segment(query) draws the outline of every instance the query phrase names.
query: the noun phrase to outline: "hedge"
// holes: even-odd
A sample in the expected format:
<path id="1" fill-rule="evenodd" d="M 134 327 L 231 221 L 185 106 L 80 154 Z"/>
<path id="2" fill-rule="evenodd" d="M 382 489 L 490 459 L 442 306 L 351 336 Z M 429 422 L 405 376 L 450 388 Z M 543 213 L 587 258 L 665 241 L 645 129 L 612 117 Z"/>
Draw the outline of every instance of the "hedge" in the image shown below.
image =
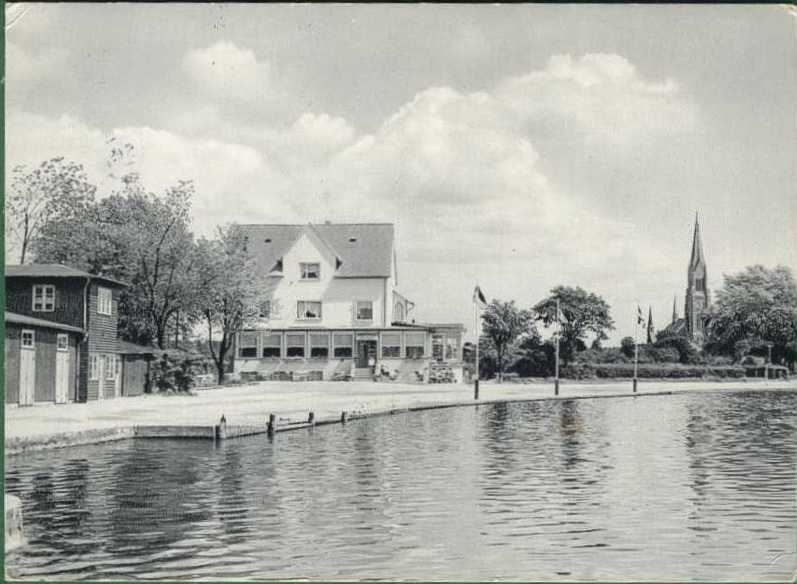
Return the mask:
<path id="1" fill-rule="evenodd" d="M 745 368 L 737 366 L 718 366 L 667 364 L 638 364 L 638 378 L 701 378 L 706 377 L 729 378 L 745 378 Z M 561 369 L 560 376 L 564 378 L 577 379 L 605 378 L 609 379 L 624 378 L 632 378 L 634 373 L 633 364 L 620 364 L 573 363 Z"/>

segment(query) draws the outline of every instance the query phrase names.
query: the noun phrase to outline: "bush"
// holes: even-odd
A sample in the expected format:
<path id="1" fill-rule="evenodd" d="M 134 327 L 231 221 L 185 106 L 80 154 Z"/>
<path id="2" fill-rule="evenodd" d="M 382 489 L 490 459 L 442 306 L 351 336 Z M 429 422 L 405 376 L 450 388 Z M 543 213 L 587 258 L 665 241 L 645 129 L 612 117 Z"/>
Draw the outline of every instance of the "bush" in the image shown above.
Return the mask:
<path id="1" fill-rule="evenodd" d="M 638 378 L 680 379 L 685 378 L 703 378 L 709 376 L 723 379 L 730 378 L 736 379 L 745 377 L 745 368 L 735 366 L 714 366 L 671 364 L 639 364 L 638 369 Z M 584 371 L 573 372 L 579 377 L 570 377 L 574 379 L 585 379 L 585 371 L 591 368 L 596 378 L 607 379 L 633 378 L 634 369 L 633 364 L 597 364 L 585 366 Z"/>
<path id="2" fill-rule="evenodd" d="M 164 352 L 156 362 L 152 371 L 153 381 L 159 392 L 179 392 L 184 393 L 189 391 L 194 385 L 194 373 L 192 364 L 190 360 L 178 354 L 172 354 Z"/>

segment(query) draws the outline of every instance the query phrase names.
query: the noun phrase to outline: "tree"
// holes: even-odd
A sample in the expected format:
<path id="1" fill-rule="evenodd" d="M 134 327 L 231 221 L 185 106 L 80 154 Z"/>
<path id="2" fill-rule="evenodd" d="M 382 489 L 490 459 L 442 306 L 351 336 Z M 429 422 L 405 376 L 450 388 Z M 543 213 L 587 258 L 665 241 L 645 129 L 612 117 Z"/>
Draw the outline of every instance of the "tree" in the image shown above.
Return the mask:
<path id="1" fill-rule="evenodd" d="M 145 190 L 136 174 L 123 176 L 121 189 L 102 200 L 70 214 L 51 217 L 43 226 L 33 243 L 38 262 L 67 263 L 94 273 L 101 273 L 128 283 L 129 287 L 121 294 L 119 327 L 123 338 L 148 345 L 154 341 L 161 348 L 165 348 L 168 330 L 179 314 L 184 327 L 191 325 L 194 300 L 200 292 L 194 284 L 194 242 L 190 227 L 190 203 L 195 189 L 190 181 L 181 181 L 159 197 Z"/>
<path id="2" fill-rule="evenodd" d="M 208 339 L 208 348 L 217 370 L 219 385 L 223 382 L 225 360 L 237 333 L 258 316 L 265 286 L 254 274 L 253 259 L 247 252 L 245 237 L 237 226 L 233 224 L 218 229 L 218 238 L 214 240 L 200 239 L 197 246 L 198 268 L 197 286 L 202 293 L 197 306 L 207 327 Z"/>
<path id="3" fill-rule="evenodd" d="M 621 339 L 621 350 L 624 355 L 629 358 L 633 358 L 634 356 L 636 343 L 633 337 L 627 336 Z"/>
<path id="4" fill-rule="evenodd" d="M 786 361 L 793 365 L 797 351 L 797 285 L 790 269 L 781 265 L 771 270 L 761 265 L 754 265 L 734 275 L 725 275 L 723 287 L 718 292 L 710 313 L 708 332 L 710 348 L 727 355 L 734 355 L 740 348 L 772 345 L 772 357 L 775 362 Z"/>
<path id="5" fill-rule="evenodd" d="M 585 348 L 585 339 L 588 334 L 594 334 L 597 339 L 602 341 L 608 339 L 606 332 L 614 329 L 614 323 L 610 315 L 610 308 L 604 299 L 593 293 L 588 293 L 580 287 L 572 287 L 558 286 L 551 290 L 550 296 L 536 304 L 533 309 L 536 314 L 536 319 L 543 322 L 546 327 L 556 322 L 557 299 L 562 317 L 560 346 L 562 359 L 566 365 L 576 352 Z"/>
<path id="6" fill-rule="evenodd" d="M 508 363 L 508 348 L 522 335 L 536 334 L 532 316 L 530 312 L 516 307 L 514 301 L 504 302 L 493 300 L 486 308 L 482 315 L 482 332 L 493 344 L 496 354 L 498 378 L 499 384 L 503 378 L 503 373 Z"/>
<path id="7" fill-rule="evenodd" d="M 13 170 L 6 206 L 7 214 L 7 226 L 20 248 L 19 263 L 23 264 L 29 259 L 31 243 L 38 237 L 43 226 L 54 220 L 67 220 L 71 217 L 82 212 L 93 202 L 96 189 L 89 181 L 81 165 L 65 160 L 62 156 L 42 161 L 33 171 L 28 171 L 24 165 L 16 166 Z"/>

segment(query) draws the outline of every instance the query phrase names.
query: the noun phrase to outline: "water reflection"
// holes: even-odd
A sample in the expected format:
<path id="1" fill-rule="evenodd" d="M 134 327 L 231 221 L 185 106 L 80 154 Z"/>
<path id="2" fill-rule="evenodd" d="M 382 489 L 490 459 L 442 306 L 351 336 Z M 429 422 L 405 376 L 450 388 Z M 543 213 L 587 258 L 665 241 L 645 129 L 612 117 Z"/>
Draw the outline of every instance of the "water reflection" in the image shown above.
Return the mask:
<path id="1" fill-rule="evenodd" d="M 794 488 L 797 394 L 788 392 L 664 396 L 619 400 L 568 400 L 441 410 L 367 420 L 280 435 L 229 441 L 215 447 L 201 442 L 140 440 L 11 457 L 6 462 L 6 490 L 22 497 L 30 545 L 6 558 L 10 575 L 37 578 L 60 576 L 75 579 L 272 578 L 569 579 L 752 580 L 789 578 L 795 569 Z"/>

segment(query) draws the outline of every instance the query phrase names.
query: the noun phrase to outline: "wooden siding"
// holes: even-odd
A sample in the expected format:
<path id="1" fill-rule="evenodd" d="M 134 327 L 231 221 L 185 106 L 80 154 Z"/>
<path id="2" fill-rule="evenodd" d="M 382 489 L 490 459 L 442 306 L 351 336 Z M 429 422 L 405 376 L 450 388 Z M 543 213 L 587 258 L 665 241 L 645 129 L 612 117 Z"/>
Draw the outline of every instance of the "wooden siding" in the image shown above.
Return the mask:
<path id="1" fill-rule="evenodd" d="M 126 397 L 141 395 L 145 392 L 149 368 L 148 357 L 143 355 L 125 355 L 123 362 L 122 395 Z"/>
<path id="2" fill-rule="evenodd" d="M 63 331 L 7 322 L 5 340 L 5 403 L 18 403 L 19 399 L 20 339 L 22 328 L 34 330 L 36 358 L 34 397 L 35 402 L 55 402 L 56 366 L 56 340 L 58 334 L 64 334 Z M 67 393 L 68 399 L 75 399 L 77 392 L 75 373 L 78 333 L 67 333 L 69 341 L 69 375 Z"/>
<path id="3" fill-rule="evenodd" d="M 89 363 L 88 342 L 84 340 L 78 344 L 78 374 L 77 401 L 82 402 L 86 402 L 88 399 L 88 389 Z"/>
<path id="4" fill-rule="evenodd" d="M 19 393 L 20 349 L 20 340 L 21 328 L 14 326 L 10 323 L 6 323 L 5 336 L 5 403 L 18 403 L 19 399 Z"/>
<path id="5" fill-rule="evenodd" d="M 83 328 L 83 299 L 85 280 L 80 278 L 10 278 L 6 277 L 6 310 L 10 312 Z M 33 285 L 53 285 L 55 289 L 55 310 L 51 312 L 41 312 L 32 310 Z"/>
<path id="6" fill-rule="evenodd" d="M 88 333 L 89 352 L 118 353 L 117 326 L 119 290 L 104 286 L 112 291 L 112 312 L 110 316 L 97 313 L 98 299 L 98 289 L 101 285 L 92 281 L 89 292 Z"/>

